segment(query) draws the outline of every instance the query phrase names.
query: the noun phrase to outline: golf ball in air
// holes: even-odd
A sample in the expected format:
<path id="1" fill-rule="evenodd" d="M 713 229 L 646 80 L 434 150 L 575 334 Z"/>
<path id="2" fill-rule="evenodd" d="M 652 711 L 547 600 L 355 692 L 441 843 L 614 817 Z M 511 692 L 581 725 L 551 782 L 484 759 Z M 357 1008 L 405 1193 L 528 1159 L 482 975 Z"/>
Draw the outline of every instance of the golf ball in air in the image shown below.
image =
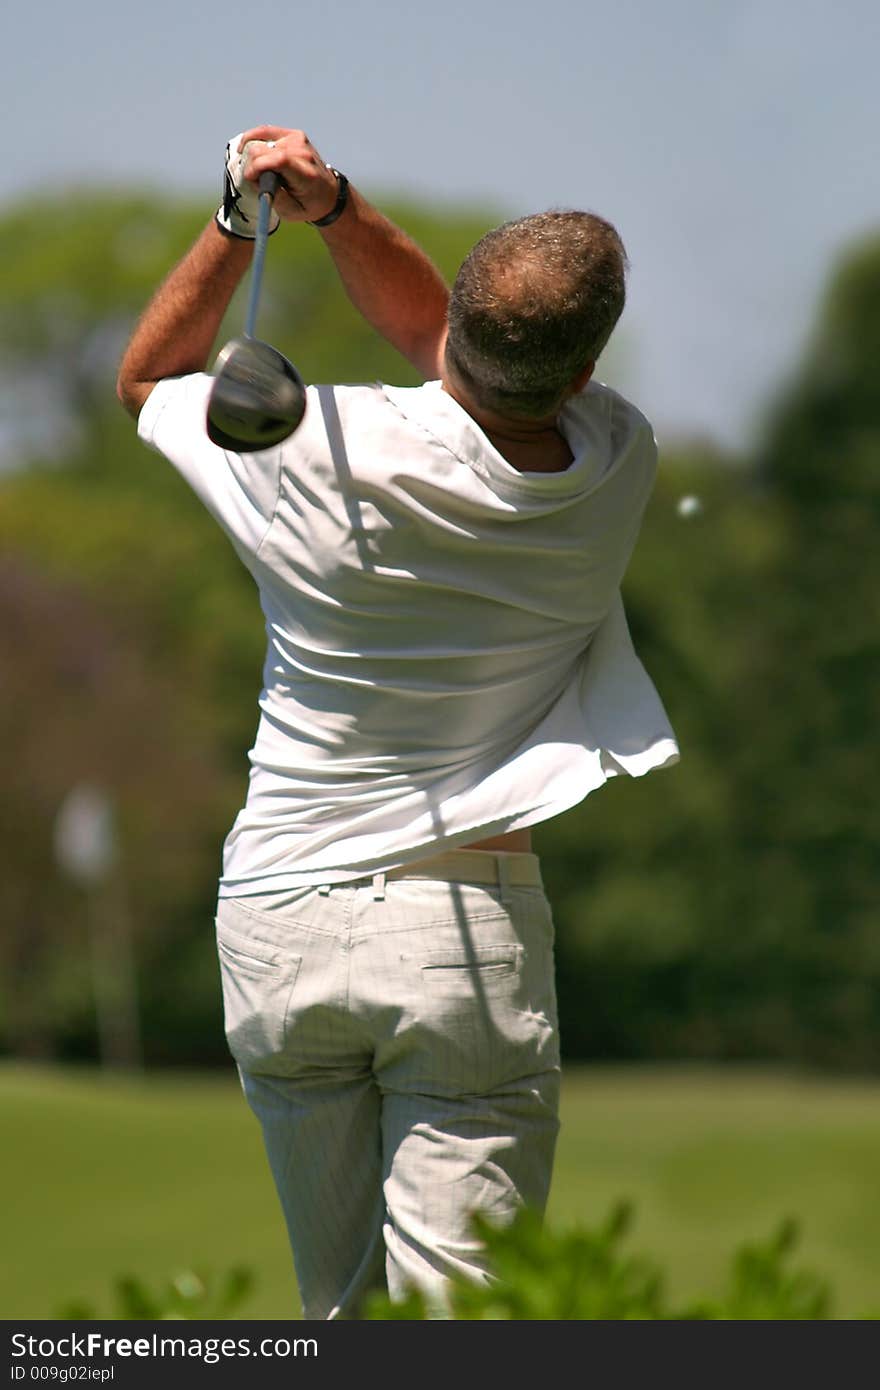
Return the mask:
<path id="1" fill-rule="evenodd" d="M 695 495 L 684 495 L 678 501 L 676 510 L 679 516 L 686 519 L 699 515 L 703 509 L 703 505 L 699 497 Z"/>

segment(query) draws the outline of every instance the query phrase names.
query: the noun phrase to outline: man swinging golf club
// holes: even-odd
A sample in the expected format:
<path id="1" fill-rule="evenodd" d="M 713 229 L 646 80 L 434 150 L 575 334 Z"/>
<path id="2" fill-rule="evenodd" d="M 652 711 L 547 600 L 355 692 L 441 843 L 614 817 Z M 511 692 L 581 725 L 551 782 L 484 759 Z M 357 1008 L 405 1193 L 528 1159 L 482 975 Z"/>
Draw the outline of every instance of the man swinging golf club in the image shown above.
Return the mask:
<path id="1" fill-rule="evenodd" d="M 119 393 L 146 441 L 173 461 L 220 523 L 258 584 L 269 639 L 247 801 L 226 839 L 217 920 L 227 1039 L 262 1132 L 289 1230 L 305 1318 L 357 1317 L 364 1293 L 385 1282 L 394 1298 L 415 1283 L 442 1317 L 448 1277 L 491 1278 L 470 1221 L 473 1210 L 503 1223 L 524 1203 L 541 1210 L 547 1198 L 557 1130 L 559 1066 L 551 917 L 529 828 L 568 809 L 615 774 L 639 775 L 677 760 L 677 745 L 660 701 L 630 642 L 619 591 L 653 481 L 657 453 L 649 423 L 615 392 L 591 380 L 595 364 L 624 306 L 624 251 L 614 227 L 590 212 L 545 212 L 495 228 L 472 249 L 449 292 L 427 256 L 320 157 L 303 132 L 262 125 L 229 144 L 225 203 L 143 314 L 120 367 Z M 257 452 L 224 451 L 208 438 L 205 417 L 213 379 L 204 369 L 230 299 L 252 258 L 258 179 L 268 170 L 280 176 L 274 220 L 309 224 L 324 241 L 354 306 L 425 376 L 424 386 L 309 386 L 303 423 L 281 443 Z"/>

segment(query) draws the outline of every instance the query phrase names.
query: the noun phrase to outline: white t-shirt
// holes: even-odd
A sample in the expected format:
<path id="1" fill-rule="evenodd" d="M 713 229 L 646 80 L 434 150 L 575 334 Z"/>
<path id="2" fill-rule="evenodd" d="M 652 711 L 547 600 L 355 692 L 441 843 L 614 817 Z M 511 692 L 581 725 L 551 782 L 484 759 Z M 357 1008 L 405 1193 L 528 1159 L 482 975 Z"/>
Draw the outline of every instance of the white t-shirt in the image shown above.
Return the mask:
<path id="1" fill-rule="evenodd" d="M 282 446 L 241 456 L 212 445 L 204 429 L 211 377 L 200 374 L 158 383 L 140 414 L 139 436 L 171 460 L 222 526 L 258 585 L 269 638 L 247 799 L 225 842 L 220 896 L 237 896 L 354 879 L 481 838 L 535 824 L 573 806 L 612 775 L 640 775 L 678 760 L 677 745 L 659 697 L 632 648 L 619 591 L 653 481 L 657 451 L 648 421 L 616 392 L 595 382 L 564 406 L 559 423 L 575 458 L 563 473 L 519 473 L 497 452 L 472 418 L 435 381 L 414 389 L 374 385 L 309 387 L 305 421 Z"/>

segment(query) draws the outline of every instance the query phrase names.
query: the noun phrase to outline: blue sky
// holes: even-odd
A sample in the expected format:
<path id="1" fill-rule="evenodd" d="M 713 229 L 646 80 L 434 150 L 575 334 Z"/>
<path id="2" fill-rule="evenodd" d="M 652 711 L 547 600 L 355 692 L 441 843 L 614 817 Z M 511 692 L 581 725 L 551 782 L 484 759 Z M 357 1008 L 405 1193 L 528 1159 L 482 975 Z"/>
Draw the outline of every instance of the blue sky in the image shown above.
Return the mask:
<path id="1" fill-rule="evenodd" d="M 734 448 L 747 446 L 777 385 L 798 361 L 832 260 L 854 238 L 880 226 L 878 170 L 880 7 L 875 0 L 728 0 L 618 0 L 552 0 L 526 5 L 520 0 L 451 0 L 442 7 L 392 0 L 319 6 L 156 0 L 147 8 L 84 0 L 72 7 L 18 6 L 6 36 L 1 79 L 10 120 L 0 211 L 43 185 L 72 190 L 91 183 L 146 184 L 167 195 L 203 194 L 208 213 L 215 199 L 224 140 L 242 127 L 265 120 L 306 129 L 324 155 L 369 194 L 404 193 L 439 203 L 480 202 L 510 216 L 558 205 L 588 207 L 616 222 L 633 265 L 618 360 L 607 371 L 654 420 L 661 440 L 680 434 L 709 435 Z"/>

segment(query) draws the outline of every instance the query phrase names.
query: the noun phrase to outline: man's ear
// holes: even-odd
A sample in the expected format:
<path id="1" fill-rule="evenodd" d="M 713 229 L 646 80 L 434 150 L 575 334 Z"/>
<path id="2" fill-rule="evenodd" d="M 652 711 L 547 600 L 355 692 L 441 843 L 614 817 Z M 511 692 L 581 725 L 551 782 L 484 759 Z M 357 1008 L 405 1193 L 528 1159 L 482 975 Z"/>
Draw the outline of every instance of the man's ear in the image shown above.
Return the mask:
<path id="1" fill-rule="evenodd" d="M 596 364 L 594 360 L 588 362 L 585 366 L 573 379 L 567 392 L 567 396 L 572 396 L 577 394 L 584 389 L 591 378 Z"/>
<path id="2" fill-rule="evenodd" d="M 447 373 L 446 358 L 446 346 L 448 335 L 448 326 L 445 322 L 433 348 L 429 348 L 429 361 L 433 359 L 434 376 L 426 376 L 426 380 L 444 379 Z"/>

